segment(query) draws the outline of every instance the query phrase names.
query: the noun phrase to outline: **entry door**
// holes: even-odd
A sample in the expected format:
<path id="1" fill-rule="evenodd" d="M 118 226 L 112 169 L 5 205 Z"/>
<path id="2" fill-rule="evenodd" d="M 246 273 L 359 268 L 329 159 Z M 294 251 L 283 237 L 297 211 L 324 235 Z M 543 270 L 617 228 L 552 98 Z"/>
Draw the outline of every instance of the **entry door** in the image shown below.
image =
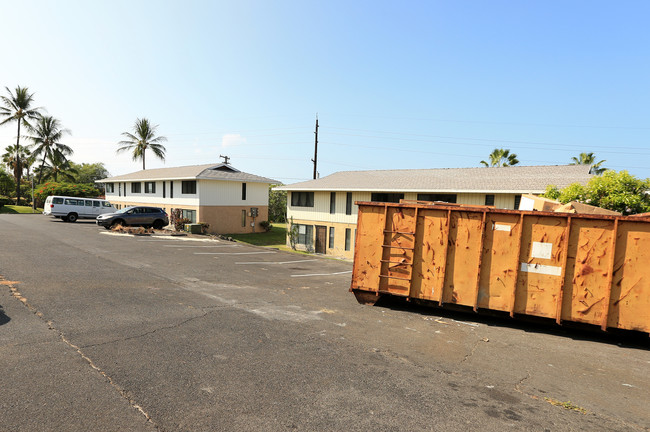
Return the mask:
<path id="1" fill-rule="evenodd" d="M 318 253 L 325 254 L 326 252 L 327 231 L 327 227 L 323 226 L 316 226 L 316 233 L 315 252 Z"/>

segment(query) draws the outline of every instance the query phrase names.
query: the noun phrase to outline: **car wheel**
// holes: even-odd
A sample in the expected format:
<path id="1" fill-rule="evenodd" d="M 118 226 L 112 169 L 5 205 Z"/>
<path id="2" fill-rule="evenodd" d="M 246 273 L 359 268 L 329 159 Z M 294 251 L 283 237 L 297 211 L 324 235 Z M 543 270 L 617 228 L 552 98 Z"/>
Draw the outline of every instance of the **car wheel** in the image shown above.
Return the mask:
<path id="1" fill-rule="evenodd" d="M 68 221 L 73 223 L 77 221 L 78 217 L 77 214 L 73 213 L 69 213 L 67 217 Z"/>
<path id="2" fill-rule="evenodd" d="M 67 222 L 68 222 L 68 220 L 67 216 L 62 216 L 60 217 L 62 221 Z"/>
<path id="3" fill-rule="evenodd" d="M 153 228 L 158 230 L 162 229 L 164 225 L 163 226 L 164 222 L 161 220 L 157 220 L 152 224 Z"/>

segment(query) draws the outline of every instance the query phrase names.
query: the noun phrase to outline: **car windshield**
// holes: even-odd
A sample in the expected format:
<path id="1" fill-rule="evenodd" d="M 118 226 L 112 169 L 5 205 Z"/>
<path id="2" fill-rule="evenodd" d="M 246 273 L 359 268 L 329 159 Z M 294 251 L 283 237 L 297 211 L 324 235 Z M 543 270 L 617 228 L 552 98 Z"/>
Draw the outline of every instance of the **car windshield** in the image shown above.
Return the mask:
<path id="1" fill-rule="evenodd" d="M 114 213 L 123 214 L 136 207 L 125 207 L 125 208 L 118 210 Z"/>

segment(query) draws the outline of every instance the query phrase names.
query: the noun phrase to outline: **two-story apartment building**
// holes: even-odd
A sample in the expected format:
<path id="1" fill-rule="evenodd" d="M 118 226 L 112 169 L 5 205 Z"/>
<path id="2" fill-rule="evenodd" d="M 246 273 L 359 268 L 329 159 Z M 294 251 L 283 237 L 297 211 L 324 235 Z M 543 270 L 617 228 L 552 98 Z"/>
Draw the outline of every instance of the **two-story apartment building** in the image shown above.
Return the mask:
<path id="1" fill-rule="evenodd" d="M 195 223 L 209 223 L 209 233 L 242 233 L 258 231 L 257 224 L 268 219 L 268 195 L 269 185 L 279 183 L 275 180 L 239 171 L 230 165 L 222 163 L 143 170 L 128 174 L 103 179 L 96 182 L 104 185 L 107 199 L 118 208 L 137 205 L 144 205 L 162 207 L 170 215 L 172 209 L 180 209 L 183 216 Z"/>
<path id="2" fill-rule="evenodd" d="M 358 201 L 399 202 L 399 199 L 444 202 L 475 205 L 487 205 L 505 209 L 518 209 L 522 194 L 542 194 L 550 184 L 562 188 L 574 183 L 586 184 L 592 177 L 589 165 L 566 165 L 562 166 L 526 166 L 437 169 L 352 171 L 338 172 L 322 178 L 284 186 L 276 189 L 288 191 L 287 215 L 298 226 L 297 244 L 299 248 L 344 258 L 352 258 L 353 254 L 358 208 L 354 203 Z"/>

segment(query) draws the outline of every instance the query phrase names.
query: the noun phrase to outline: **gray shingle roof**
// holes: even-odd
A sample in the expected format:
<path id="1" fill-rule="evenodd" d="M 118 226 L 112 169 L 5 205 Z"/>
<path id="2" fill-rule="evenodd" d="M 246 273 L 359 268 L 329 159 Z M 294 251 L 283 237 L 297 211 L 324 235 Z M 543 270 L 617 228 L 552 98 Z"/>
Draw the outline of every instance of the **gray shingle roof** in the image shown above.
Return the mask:
<path id="1" fill-rule="evenodd" d="M 548 185 L 555 185 L 561 188 L 577 182 L 585 185 L 592 177 L 589 165 L 556 165 L 552 166 L 521 166 L 430 169 L 354 171 L 346 171 L 338 172 L 322 178 L 283 186 L 276 189 L 291 191 L 365 191 L 388 192 L 473 192 L 480 193 L 491 192 L 514 193 L 543 193 Z"/>
<path id="2" fill-rule="evenodd" d="M 178 180 L 205 179 L 228 181 L 247 182 L 256 182 L 274 184 L 281 183 L 276 180 L 263 177 L 243 172 L 223 163 L 217 164 L 209 164 L 177 167 L 150 169 L 143 170 L 123 175 L 103 179 L 96 182 L 101 183 L 128 181 Z"/>

